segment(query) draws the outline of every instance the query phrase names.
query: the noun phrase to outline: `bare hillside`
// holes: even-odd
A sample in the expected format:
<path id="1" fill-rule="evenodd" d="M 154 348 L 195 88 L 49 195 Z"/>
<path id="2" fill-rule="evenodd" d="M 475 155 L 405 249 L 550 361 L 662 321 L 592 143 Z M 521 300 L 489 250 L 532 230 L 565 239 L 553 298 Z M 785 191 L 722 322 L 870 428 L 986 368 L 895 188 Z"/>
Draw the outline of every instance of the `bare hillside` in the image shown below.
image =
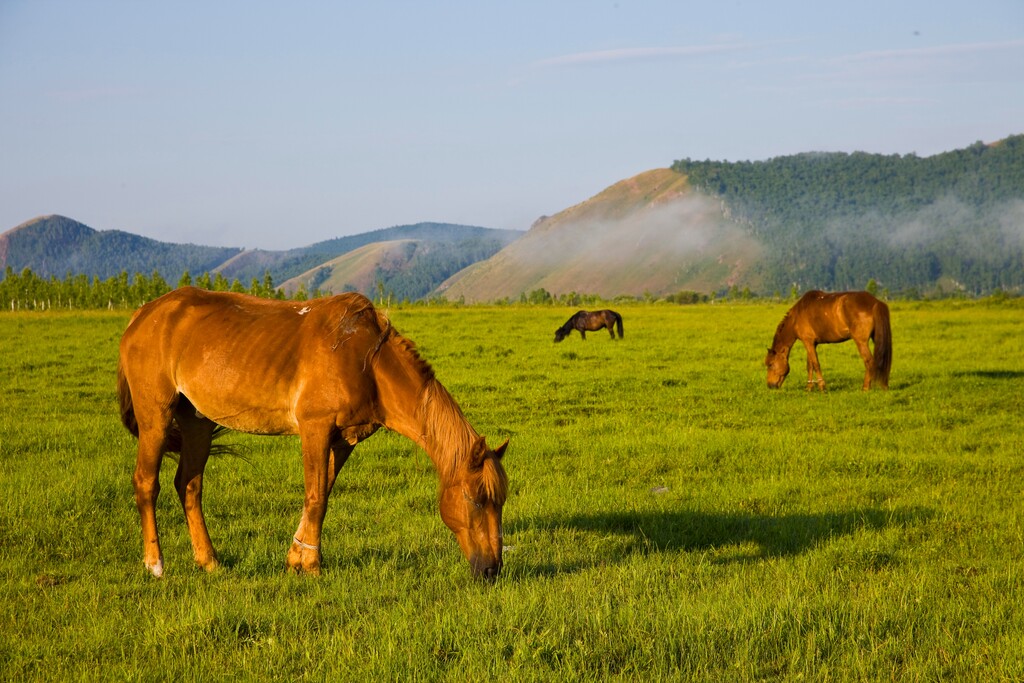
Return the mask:
<path id="1" fill-rule="evenodd" d="M 472 265 L 444 282 L 437 292 L 448 298 L 481 301 L 518 297 L 522 293 L 543 288 L 556 295 L 573 291 L 611 296 L 623 294 L 664 294 L 686 289 L 708 291 L 719 288 L 722 283 L 748 285 L 749 270 L 760 254 L 759 245 L 723 216 L 721 204 L 690 189 L 686 176 L 670 169 L 656 169 L 616 183 L 588 200 L 567 209 L 554 216 L 541 218 L 525 236 L 485 261 Z"/>

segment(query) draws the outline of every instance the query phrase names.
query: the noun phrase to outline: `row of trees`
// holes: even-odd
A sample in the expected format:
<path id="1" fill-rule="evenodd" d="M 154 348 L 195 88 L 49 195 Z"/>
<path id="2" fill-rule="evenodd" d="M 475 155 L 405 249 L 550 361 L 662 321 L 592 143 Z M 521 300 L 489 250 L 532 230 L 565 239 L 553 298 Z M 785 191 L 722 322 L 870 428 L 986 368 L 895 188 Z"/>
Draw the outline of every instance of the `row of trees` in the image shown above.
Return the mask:
<path id="1" fill-rule="evenodd" d="M 28 268 L 17 274 L 8 266 L 0 285 L 0 311 L 85 310 L 89 309 L 132 310 L 174 289 L 156 270 L 149 276 L 137 273 L 130 277 L 126 271 L 107 279 L 68 274 L 64 279 L 38 277 Z M 506 298 L 491 303 L 499 305 L 544 305 L 592 308 L 618 303 L 655 302 L 684 305 L 722 301 L 745 302 L 759 298 L 750 289 L 734 287 L 710 295 L 685 289 L 661 297 L 648 292 L 641 296 L 624 295 L 608 299 L 598 295 L 574 292 L 554 294 L 543 288 L 522 293 L 517 300 Z M 254 278 L 247 288 L 236 279 L 229 281 L 222 275 L 205 272 L 193 279 L 187 270 L 178 281 L 177 287 L 192 285 L 213 291 L 231 291 L 280 300 L 290 299 L 300 301 L 329 294 L 317 289 L 309 292 L 302 286 L 290 297 L 274 285 L 271 275 L 267 272 L 262 279 Z M 375 296 L 384 305 L 399 301 L 404 305 L 411 304 L 408 298 L 398 298 L 378 280 Z M 864 289 L 885 299 L 891 298 L 889 290 L 880 288 L 876 280 L 870 279 Z M 777 290 L 772 298 L 776 300 L 796 300 L 803 292 L 792 285 L 784 295 Z M 416 301 L 422 305 L 462 305 L 461 301 L 450 302 L 444 298 L 435 297 Z M 900 293 L 899 299 L 923 299 L 923 293 L 912 288 Z M 991 293 L 995 298 L 1006 298 L 1011 295 L 997 286 Z M 961 291 L 932 293 L 942 296 L 963 296 Z"/>
<path id="2" fill-rule="evenodd" d="M 16 274 L 9 265 L 0 284 L 0 310 L 26 310 L 133 309 L 174 289 L 156 270 L 149 276 L 137 272 L 131 278 L 126 271 L 107 279 L 69 274 L 62 279 L 40 277 L 28 269 Z M 229 281 L 220 273 L 212 274 L 205 272 L 194 279 L 186 270 L 177 283 L 177 287 L 192 285 L 213 291 L 233 291 L 267 298 L 286 299 L 284 292 L 275 287 L 271 275 L 265 272 L 263 279 L 253 278 L 249 286 L 244 286 L 236 279 Z M 290 298 L 300 300 L 323 295 L 318 289 L 311 293 L 301 286 Z"/>

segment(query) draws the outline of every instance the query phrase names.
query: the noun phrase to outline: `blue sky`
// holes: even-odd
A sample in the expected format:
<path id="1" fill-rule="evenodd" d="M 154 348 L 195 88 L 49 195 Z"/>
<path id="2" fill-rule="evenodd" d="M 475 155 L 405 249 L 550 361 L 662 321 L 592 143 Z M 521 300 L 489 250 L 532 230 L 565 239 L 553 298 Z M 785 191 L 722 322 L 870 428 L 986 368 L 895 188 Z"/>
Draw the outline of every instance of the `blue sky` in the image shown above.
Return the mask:
<path id="1" fill-rule="evenodd" d="M 705 1 L 348 2 L 0 0 L 0 232 L 42 214 L 60 213 L 99 229 L 120 229 L 172 242 L 278 249 L 405 223 L 436 221 L 526 230 L 536 218 L 581 202 L 617 181 L 680 159 L 758 160 L 812 150 L 927 155 L 1024 132 L 1024 3 L 1019 0 L 808 2 L 735 0 Z"/>

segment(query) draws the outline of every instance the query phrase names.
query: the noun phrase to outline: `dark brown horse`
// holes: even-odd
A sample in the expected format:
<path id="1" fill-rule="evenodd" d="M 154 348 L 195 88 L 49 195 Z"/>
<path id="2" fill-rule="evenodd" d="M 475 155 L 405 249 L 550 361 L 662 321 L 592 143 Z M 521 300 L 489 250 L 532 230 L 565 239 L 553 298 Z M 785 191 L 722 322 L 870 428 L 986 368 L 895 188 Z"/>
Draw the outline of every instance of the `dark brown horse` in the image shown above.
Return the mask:
<path id="1" fill-rule="evenodd" d="M 616 339 L 616 328 L 619 338 L 623 338 L 623 323 L 621 315 L 611 310 L 590 311 L 580 310 L 569 318 L 567 322 L 556 330 L 554 341 L 559 342 L 568 336 L 574 330 L 578 330 L 583 340 L 587 339 L 585 334 L 588 330 L 592 332 L 605 328 L 609 331 L 612 339 Z"/>
<path id="2" fill-rule="evenodd" d="M 467 421 L 459 407 L 415 349 L 363 295 L 347 294 L 304 302 L 275 301 L 231 293 L 217 293 L 184 286 L 142 307 L 135 313 L 120 343 L 118 386 L 123 424 L 139 439 L 133 483 L 142 526 L 144 565 L 157 577 L 164 571 L 157 529 L 156 507 L 161 459 L 166 452 L 180 453 L 174 483 L 185 513 L 196 562 L 209 571 L 218 565 L 202 511 L 202 480 L 214 432 L 220 427 L 256 434 L 300 436 L 306 493 L 302 515 L 286 557 L 289 570 L 320 574 L 322 525 L 336 476 L 356 445 L 383 426 L 412 439 L 426 451 L 440 474 L 440 516 L 455 535 L 474 575 L 493 579 L 502 568 L 502 510 L 508 484 L 501 460 L 508 441 L 492 451 Z"/>
<path id="3" fill-rule="evenodd" d="M 853 338 L 865 365 L 864 390 L 868 390 L 873 382 L 887 390 L 892 359 L 892 339 L 888 306 L 866 291 L 829 293 L 813 290 L 807 292 L 784 316 L 777 329 L 765 361 L 767 368 L 767 383 L 770 388 L 780 388 L 790 370 L 788 360 L 792 346 L 798 339 L 804 344 L 807 353 L 808 391 L 817 382 L 818 389 L 825 391 L 825 384 L 816 352 L 819 343 L 839 343 Z M 868 339 L 874 341 L 874 355 L 869 348 Z"/>

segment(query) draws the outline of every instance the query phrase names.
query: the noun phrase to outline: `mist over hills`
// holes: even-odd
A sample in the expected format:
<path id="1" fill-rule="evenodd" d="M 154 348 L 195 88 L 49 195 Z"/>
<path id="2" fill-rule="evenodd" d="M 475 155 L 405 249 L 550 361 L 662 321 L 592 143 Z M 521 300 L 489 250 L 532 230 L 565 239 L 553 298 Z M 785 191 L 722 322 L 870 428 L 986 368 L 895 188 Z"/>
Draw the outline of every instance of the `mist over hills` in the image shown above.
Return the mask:
<path id="1" fill-rule="evenodd" d="M 590 199 L 550 217 L 541 218 L 524 237 L 491 257 L 454 275 L 437 289 L 445 298 L 484 301 L 515 297 L 541 288 L 556 295 L 573 292 L 599 295 L 609 298 L 619 295 L 665 294 L 685 289 L 706 292 L 716 291 L 740 281 L 761 256 L 761 248 L 757 241 L 723 215 L 719 201 L 692 190 L 685 175 L 669 169 L 657 169 L 617 183 Z"/>
<path id="2" fill-rule="evenodd" d="M 537 222 L 522 239 L 448 279 L 437 291 L 448 298 L 484 301 L 518 297 L 541 288 L 556 296 L 573 292 L 615 295 L 665 295 L 685 290 L 714 293 L 736 288 L 766 295 L 817 288 L 827 290 L 862 289 L 871 281 L 894 294 L 983 294 L 996 290 L 1024 290 L 1024 136 L 1016 135 L 991 144 L 976 143 L 966 148 L 928 157 L 852 153 L 809 153 L 757 162 L 676 161 L 671 168 L 650 171 L 615 184 L 586 201 Z"/>
<path id="3" fill-rule="evenodd" d="M 587 200 L 551 216 L 540 217 L 527 233 L 430 222 L 392 227 L 283 251 L 247 250 L 166 243 L 119 231 L 98 231 L 63 216 L 38 217 L 0 235 L 0 268 L 31 269 L 37 276 L 62 278 L 71 273 L 106 278 L 125 272 L 149 274 L 156 270 L 172 285 L 184 271 L 217 273 L 246 285 L 268 273 L 286 292 L 355 290 L 412 299 L 436 296 L 472 302 L 515 299 L 540 289 L 552 294 L 643 295 L 662 296 L 688 290 L 708 294 L 738 289 L 766 295 L 811 289 L 862 289 L 871 281 L 892 294 L 984 294 L 997 290 L 1024 291 L 1024 134 L 989 144 L 980 143 L 929 157 L 851 153 L 807 153 L 754 162 L 679 161 L 616 183 Z"/>

